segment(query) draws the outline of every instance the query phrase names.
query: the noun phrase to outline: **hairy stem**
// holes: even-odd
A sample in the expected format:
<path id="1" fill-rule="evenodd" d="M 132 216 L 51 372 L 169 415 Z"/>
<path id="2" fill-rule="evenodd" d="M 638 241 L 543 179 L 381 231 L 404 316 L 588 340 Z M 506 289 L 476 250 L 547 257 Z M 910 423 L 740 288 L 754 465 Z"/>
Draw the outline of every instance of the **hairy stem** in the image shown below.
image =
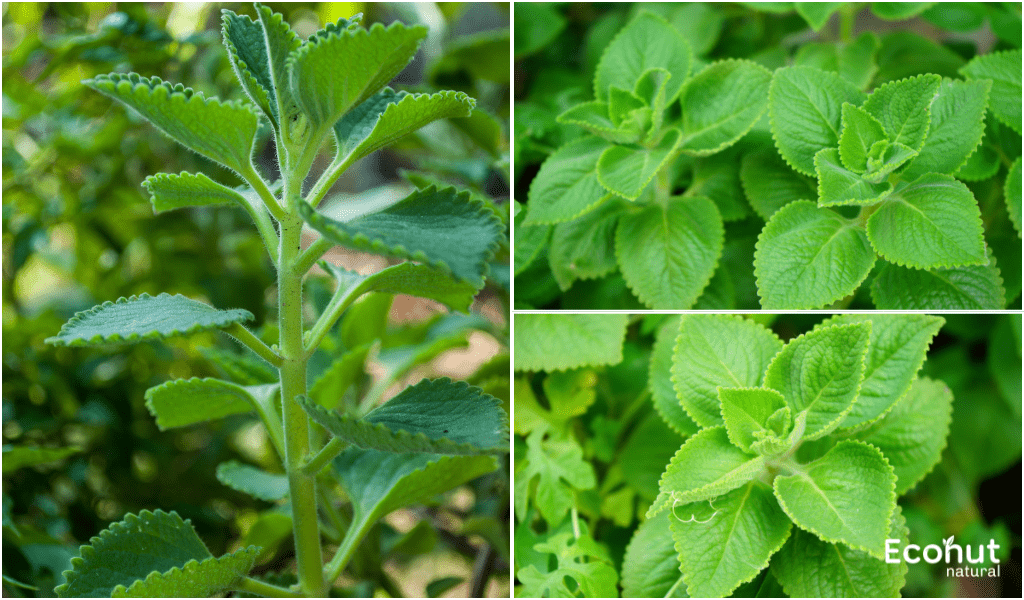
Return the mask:
<path id="1" fill-rule="evenodd" d="M 294 274 L 301 276 L 306 274 L 312 267 L 334 244 L 323 237 L 316 240 L 305 250 L 301 253 L 296 262 L 293 269 Z"/>
<path id="2" fill-rule="evenodd" d="M 347 442 L 338 437 L 334 437 L 314 456 L 304 463 L 301 468 L 304 473 L 315 476 L 318 472 L 339 454 L 348 446 Z"/>
<path id="3" fill-rule="evenodd" d="M 279 368 L 282 363 L 282 358 L 251 332 L 246 328 L 240 324 L 234 323 L 224 331 L 229 335 L 246 346 L 256 354 L 274 366 Z"/>
<path id="4" fill-rule="evenodd" d="M 354 519 L 335 555 L 324 569 L 325 578 L 328 582 L 332 582 L 338 578 L 353 556 L 360 543 L 369 531 L 373 524 L 370 520 L 364 519 L 358 521 Z"/>

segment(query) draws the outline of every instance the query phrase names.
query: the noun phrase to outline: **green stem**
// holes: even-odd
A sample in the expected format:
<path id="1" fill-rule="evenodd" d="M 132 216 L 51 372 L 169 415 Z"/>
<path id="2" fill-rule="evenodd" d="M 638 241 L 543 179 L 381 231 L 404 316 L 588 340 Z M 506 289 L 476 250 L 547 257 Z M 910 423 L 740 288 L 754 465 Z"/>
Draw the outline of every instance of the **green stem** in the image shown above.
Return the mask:
<path id="1" fill-rule="evenodd" d="M 339 161 L 340 154 L 328 167 L 311 189 L 307 195 L 307 200 L 311 206 L 316 207 L 337 180 L 347 169 L 352 164 L 354 156 L 350 155 Z"/>
<path id="2" fill-rule="evenodd" d="M 328 250 L 334 246 L 334 243 L 329 241 L 324 237 L 320 237 L 315 241 L 301 253 L 296 262 L 293 270 L 294 274 L 301 276 L 306 274 L 312 267 L 323 255 Z"/>
<path id="3" fill-rule="evenodd" d="M 265 597 L 276 597 L 301 598 L 302 595 L 286 588 L 260 581 L 250 577 L 246 576 L 233 586 L 235 590 L 246 592 Z"/>
<path id="4" fill-rule="evenodd" d="M 234 323 L 224 331 L 229 335 L 246 346 L 259 356 L 274 366 L 279 368 L 282 363 L 282 358 L 245 327 L 238 323 Z"/>
<path id="5" fill-rule="evenodd" d="M 683 583 L 683 579 L 681 575 L 677 580 L 664 596 L 664 598 L 669 598 L 674 597 L 675 592 L 679 586 Z"/>
<path id="6" fill-rule="evenodd" d="M 338 437 L 334 437 L 314 456 L 304 463 L 301 468 L 304 473 L 315 476 L 324 467 L 347 447 L 348 443 Z"/>
<path id="7" fill-rule="evenodd" d="M 354 554 L 362 540 L 368 532 L 373 523 L 368 520 L 363 520 L 357 523 L 354 519 L 335 555 L 324 569 L 325 578 L 329 582 L 335 581 L 340 575 Z"/>
<path id="8" fill-rule="evenodd" d="M 253 189 L 276 220 L 281 221 L 285 219 L 285 213 L 265 182 L 250 163 L 246 171 L 240 174 L 249 186 Z"/>
<path id="9" fill-rule="evenodd" d="M 855 18 L 857 9 L 851 2 L 843 6 L 840 10 L 840 19 L 839 23 L 840 29 L 840 38 L 843 43 L 850 43 L 853 39 L 853 34 L 855 22 Z"/>
<path id="10" fill-rule="evenodd" d="M 310 357 L 316 350 L 323 339 L 343 313 L 362 293 L 360 284 L 343 288 L 339 287 L 322 314 L 308 333 L 308 341 L 305 346 L 306 355 Z"/>

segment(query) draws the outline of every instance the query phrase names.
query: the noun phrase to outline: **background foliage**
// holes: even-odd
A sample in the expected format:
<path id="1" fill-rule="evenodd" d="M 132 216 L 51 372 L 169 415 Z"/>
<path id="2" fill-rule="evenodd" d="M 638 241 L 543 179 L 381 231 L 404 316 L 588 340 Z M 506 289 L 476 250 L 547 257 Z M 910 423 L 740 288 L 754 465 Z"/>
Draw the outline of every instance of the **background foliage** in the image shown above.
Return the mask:
<path id="1" fill-rule="evenodd" d="M 274 278 L 259 239 L 244 213 L 226 208 L 172 211 L 155 218 L 140 183 L 149 173 L 209 170 L 210 164 L 156 132 L 135 115 L 80 84 L 83 79 L 112 71 L 134 71 L 188 84 L 212 97 L 231 98 L 241 95 L 220 40 L 220 7 L 249 14 L 251 5 L 7 3 L 3 10 L 3 423 L 4 454 L 3 551 L 4 595 L 49 595 L 80 544 L 124 514 L 158 506 L 190 518 L 209 549 L 218 555 L 259 534 L 273 539 L 274 520 L 265 518 L 268 505 L 225 487 L 214 477 L 217 464 L 236 457 L 270 466 L 272 456 L 253 421 L 234 417 L 212 425 L 160 432 L 144 405 L 144 390 L 169 378 L 220 376 L 215 361 L 233 346 L 223 337 L 130 346 L 115 352 L 43 345 L 74 312 L 120 296 L 166 291 L 204 300 L 216 306 L 247 309 L 263 324 L 275 303 L 268 290 Z M 355 197 L 374 187 L 409 189 L 409 182 L 446 181 L 497 201 L 508 196 L 508 5 L 323 3 L 270 4 L 305 36 L 336 18 L 363 11 L 365 22 L 400 20 L 428 24 L 431 33 L 419 56 L 394 84 L 411 92 L 442 88 L 463 91 L 477 99 L 479 111 L 461 123 L 439 123 L 352 168 L 333 190 Z M 485 539 L 496 550 L 488 569 L 501 574 L 507 570 L 507 473 L 500 473 L 425 509 L 400 514 L 374 538 L 390 560 L 383 571 L 369 560 L 359 567 L 372 586 L 412 595 L 470 592 L 470 572 Z M 417 367 L 407 379 L 433 375 L 468 377 L 483 362 L 473 381 L 506 401 L 508 274 L 498 268 L 469 316 L 442 314 L 435 305 L 406 298 L 376 300 L 356 308 L 346 327 L 353 336 L 378 334 L 359 330 L 377 314 L 392 317 L 375 373 L 361 375 L 362 394 L 403 361 Z M 287 567 L 292 549 L 281 546 L 260 560 L 265 571 Z M 359 254 L 330 254 L 349 268 L 380 267 Z M 310 284 L 312 302 L 327 302 L 330 287 L 315 278 Z M 56 454 L 25 455 L 26 447 L 75 449 Z M 500 576 L 490 582 L 487 594 L 504 594 Z M 416 555 L 433 550 L 433 559 L 414 561 Z"/>

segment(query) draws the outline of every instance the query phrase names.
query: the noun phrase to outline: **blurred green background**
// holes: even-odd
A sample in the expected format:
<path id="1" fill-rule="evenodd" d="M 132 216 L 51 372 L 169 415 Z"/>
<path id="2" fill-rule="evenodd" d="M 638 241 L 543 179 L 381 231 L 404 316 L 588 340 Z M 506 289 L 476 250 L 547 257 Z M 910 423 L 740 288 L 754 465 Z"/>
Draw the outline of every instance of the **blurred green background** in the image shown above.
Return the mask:
<path id="1" fill-rule="evenodd" d="M 213 475 L 217 464 L 232 458 L 252 459 L 263 451 L 252 421 L 240 417 L 198 427 L 160 432 L 144 406 L 143 391 L 167 379 L 219 375 L 200 347 L 233 348 L 231 343 L 213 333 L 108 350 L 56 348 L 44 344 L 72 314 L 101 302 L 140 293 L 179 293 L 222 307 L 247 308 L 261 325 L 271 320 L 273 269 L 246 214 L 229 208 L 172 211 L 155 217 L 140 182 L 156 172 L 204 171 L 228 186 L 241 183 L 230 173 L 175 144 L 130 111 L 81 85 L 80 80 L 111 71 L 132 71 L 188 86 L 221 99 L 243 98 L 220 40 L 220 9 L 253 15 L 251 4 L 4 3 L 3 32 L 3 542 L 4 595 L 50 595 L 79 545 L 128 512 L 159 507 L 189 517 L 215 556 L 225 552 L 253 522 L 259 502 L 222 486 Z M 406 180 L 454 182 L 504 206 L 508 193 L 509 4 L 498 3 L 269 3 L 304 38 L 327 23 L 362 11 L 365 24 L 397 20 L 428 25 L 430 33 L 415 60 L 391 85 L 410 91 L 456 89 L 477 98 L 477 111 L 469 119 L 438 123 L 357 164 L 335 185 L 334 192 L 356 195 L 378 187 L 410 189 Z M 474 307 L 487 318 L 449 330 L 456 339 L 446 347 L 466 347 L 477 330 L 489 331 L 493 355 L 507 340 L 508 270 L 496 272 Z M 79 448 L 63 461 L 21 468 L 6 456 L 9 447 Z M 429 327 L 414 322 L 440 318 L 431 307 L 396 303 L 391 312 L 425 337 Z M 273 146 L 258 141 L 257 165 L 270 172 Z M 453 538 L 446 546 L 466 555 L 465 538 Z M 7 577 L 39 587 L 38 592 L 15 585 Z M 325 152 L 313 174 L 331 159 Z"/>

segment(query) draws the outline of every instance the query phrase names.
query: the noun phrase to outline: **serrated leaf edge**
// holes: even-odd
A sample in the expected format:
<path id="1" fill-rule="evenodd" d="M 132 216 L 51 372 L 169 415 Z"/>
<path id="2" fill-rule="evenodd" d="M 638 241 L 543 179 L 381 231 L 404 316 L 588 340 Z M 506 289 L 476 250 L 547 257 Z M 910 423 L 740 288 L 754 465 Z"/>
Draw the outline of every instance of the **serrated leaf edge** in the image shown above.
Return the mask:
<path id="1" fill-rule="evenodd" d="M 593 84 L 594 97 L 600 100 L 601 96 L 598 88 L 598 84 L 596 74 L 601 70 L 601 66 L 604 62 L 610 50 L 616 41 L 625 34 L 629 25 L 643 15 L 647 15 L 652 17 L 668 26 L 678 37 L 682 42 L 687 51 L 688 59 L 688 71 L 684 76 L 684 82 L 688 80 L 694 65 L 694 53 L 689 43 L 676 28 L 664 18 L 650 11 L 645 10 L 641 10 L 620 28 L 616 34 L 608 43 L 605 47 L 599 60 L 596 65 L 594 72 L 595 74 Z M 665 102 L 666 106 L 670 105 L 676 98 L 670 98 L 666 97 Z"/>
<path id="2" fill-rule="evenodd" d="M 764 107 L 745 129 L 734 140 L 723 142 L 713 149 L 695 150 L 688 150 L 684 147 L 687 141 L 686 133 L 681 130 L 681 136 L 677 146 L 681 152 L 690 156 L 705 157 L 715 154 L 736 144 L 752 130 L 769 109 L 769 102 L 766 101 Z M 693 82 L 698 77 L 711 68 L 719 64 L 738 63 L 749 64 L 769 75 L 769 88 L 772 80 L 772 72 L 763 66 L 748 59 L 729 58 L 712 62 L 699 72 L 688 78 L 680 91 L 679 96 L 681 97 L 685 91 Z"/>
<path id="3" fill-rule="evenodd" d="M 156 208 L 156 195 L 152 192 L 151 187 L 154 183 L 173 181 L 178 181 L 190 178 L 219 187 L 225 192 L 236 196 L 236 201 L 240 207 L 245 208 L 248 204 L 244 196 L 237 190 L 226 186 L 212 179 L 202 172 L 192 172 L 182 171 L 176 174 L 170 173 L 157 173 L 146 177 L 141 184 L 150 196 L 150 202 L 153 207 L 155 215 L 175 209 L 166 209 L 161 211 Z M 215 204 L 203 204 L 203 206 L 230 206 L 231 202 L 220 202 Z"/>
<path id="4" fill-rule="evenodd" d="M 720 405 L 719 407 L 723 422 L 725 421 L 724 413 L 722 413 L 723 406 L 721 404 L 721 391 L 724 389 L 748 391 L 767 391 L 775 394 L 785 402 L 785 397 L 778 391 L 771 388 L 747 386 L 732 387 L 722 386 L 717 386 L 717 390 L 719 394 Z M 752 448 L 745 448 L 740 444 L 738 440 L 734 439 L 732 432 L 725 424 L 727 436 L 732 444 L 745 452 L 753 452 Z"/>
<path id="5" fill-rule="evenodd" d="M 1021 53 L 1021 48 L 1015 49 L 1006 49 L 976 56 L 969 61 L 957 71 L 966 79 L 976 81 L 988 79 L 990 81 L 994 81 L 988 78 L 975 78 L 963 71 L 973 62 L 980 59 L 987 59 L 991 57 Z M 1003 117 L 993 111 L 989 107 L 986 112 L 992 112 L 993 116 L 1001 123 L 1019 134 L 1023 133 L 1017 124 L 1013 124 L 1003 119 Z"/>
<path id="6" fill-rule="evenodd" d="M 982 126 L 977 140 L 974 144 L 971 152 L 967 153 L 962 162 L 946 174 L 956 176 L 959 171 L 977 151 L 981 148 L 985 133 L 985 122 L 988 112 L 987 108 L 982 111 L 981 122 Z M 985 84 L 984 91 L 984 103 L 986 107 L 988 106 L 989 96 L 991 89 L 991 80 L 968 80 L 966 81 L 980 82 Z M 947 77 L 943 77 L 939 87 L 940 91 L 946 82 L 967 82 L 963 80 L 954 80 Z M 906 163 L 905 171 L 909 169 L 917 159 L 919 155 L 914 157 Z M 924 144 L 921 149 L 922 151 L 928 140 L 928 136 L 926 135 Z M 929 135 L 931 131 L 931 121 L 929 121 Z M 967 177 L 962 179 L 970 180 Z"/>
<path id="7" fill-rule="evenodd" d="M 995 258 L 990 249 L 987 253 L 989 260 L 989 265 L 972 265 L 965 267 L 952 267 L 932 269 L 919 269 L 933 274 L 934 276 L 939 277 L 935 272 L 960 268 L 967 268 L 971 266 L 991 266 L 994 272 L 1001 295 L 1002 299 L 1002 305 L 997 309 L 967 309 L 970 310 L 1000 310 L 1006 307 L 1006 292 L 1004 282 Z M 878 308 L 877 289 L 877 277 L 869 289 L 873 304 Z M 941 309 L 921 309 L 917 308 L 909 309 L 892 309 L 884 308 L 880 310 L 943 310 Z M 951 286 L 950 287 L 959 292 L 959 288 Z"/>
<path id="8" fill-rule="evenodd" d="M 158 428 L 162 431 L 165 431 L 171 427 L 166 428 L 161 424 L 161 420 L 153 406 L 153 395 L 175 388 L 192 386 L 198 383 L 205 384 L 209 382 L 215 382 L 229 388 L 236 392 L 244 394 L 252 410 L 259 412 L 259 407 L 256 401 L 245 387 L 239 384 L 221 379 L 209 377 L 209 378 L 192 377 L 187 379 L 177 379 L 169 380 L 159 385 L 148 388 L 144 394 L 145 404 L 148 411 L 157 423 Z"/>
<path id="9" fill-rule="evenodd" d="M 588 205 L 582 210 L 576 213 L 572 217 L 565 219 L 534 219 L 535 212 L 529 209 L 529 203 L 524 206 L 528 211 L 521 226 L 531 226 L 554 225 L 565 222 L 573 221 L 594 210 L 601 204 L 615 194 L 609 192 L 600 196 Z M 555 150 L 544 160 L 537 174 L 531 181 L 527 194 L 527 199 L 531 201 L 534 196 L 533 189 L 541 174 L 544 169 L 549 163 L 551 157 L 572 145 L 581 143 L 587 140 L 593 139 L 600 136 L 584 136 L 580 138 L 566 143 Z M 595 167 L 593 171 L 596 178 L 597 169 L 595 161 Z"/>
<path id="10" fill-rule="evenodd" d="M 210 557 L 202 561 L 190 560 L 180 567 L 175 566 L 164 572 L 153 571 L 143 579 L 137 579 L 128 589 L 123 585 L 114 586 L 110 597 L 140 597 L 138 589 L 142 587 L 179 573 L 185 574 L 187 569 L 202 569 L 204 565 L 214 562 L 218 563 L 225 559 L 243 555 L 251 555 L 253 564 L 262 548 L 252 545 L 219 557 Z M 244 577 L 244 573 L 238 577 Z"/>
<path id="11" fill-rule="evenodd" d="M 818 199 L 817 206 L 824 208 L 835 206 L 864 206 L 876 204 L 889 196 L 893 191 L 892 183 L 886 182 L 888 189 L 878 196 L 864 200 L 850 200 L 828 201 L 821 200 L 824 196 L 822 188 L 821 166 L 819 163 L 819 157 L 824 157 L 823 153 L 834 148 L 824 148 L 815 153 L 813 160 L 818 181 L 817 190 Z M 852 173 L 855 173 L 847 168 L 840 161 L 839 166 Z M 864 180 L 865 183 L 870 183 Z"/>
<path id="12" fill-rule="evenodd" d="M 264 103 L 271 108 L 271 93 L 256 78 L 249 66 L 240 56 L 237 48 L 228 33 L 230 19 L 229 15 L 240 18 L 247 18 L 255 25 L 259 25 L 261 31 L 263 27 L 260 22 L 245 15 L 240 15 L 228 9 L 222 9 L 222 23 L 221 30 L 223 42 L 229 55 L 229 62 L 246 95 L 267 118 L 275 129 L 279 129 L 279 125 L 275 116 L 263 110 Z M 259 98 L 254 96 L 252 90 L 256 90 Z M 276 105 L 276 97 L 272 100 Z"/>
<path id="13" fill-rule="evenodd" d="M 877 119 L 865 106 L 869 102 L 874 95 L 880 91 L 893 86 L 914 80 L 932 80 L 938 77 L 938 82 L 934 93 L 926 108 L 927 114 L 927 125 L 925 129 L 925 134 L 920 143 L 917 147 L 910 147 L 919 153 L 928 138 L 928 133 L 931 128 L 931 107 L 938 95 L 939 88 L 941 88 L 942 81 L 942 77 L 935 74 L 925 73 L 887 82 L 875 88 L 865 99 L 860 108 Z M 897 140 L 889 140 L 893 143 L 897 143 Z M 888 139 L 888 133 L 886 135 Z"/>
<path id="14" fill-rule="evenodd" d="M 600 164 L 608 152 L 618 147 L 623 147 L 614 143 L 604 150 L 599 157 L 595 170 L 596 177 L 600 185 L 610 194 L 620 196 L 628 200 L 633 201 L 637 200 L 654 178 L 674 157 L 681 143 L 682 137 L 682 133 L 677 128 L 673 128 L 667 131 L 665 135 L 669 135 L 674 132 L 677 137 L 675 142 L 672 147 L 646 180 L 641 183 L 637 192 L 632 195 L 624 195 L 619 191 L 610 186 L 605 180 L 600 168 Z M 642 147 L 640 151 L 649 152 L 657 148 L 656 147 Z"/>

